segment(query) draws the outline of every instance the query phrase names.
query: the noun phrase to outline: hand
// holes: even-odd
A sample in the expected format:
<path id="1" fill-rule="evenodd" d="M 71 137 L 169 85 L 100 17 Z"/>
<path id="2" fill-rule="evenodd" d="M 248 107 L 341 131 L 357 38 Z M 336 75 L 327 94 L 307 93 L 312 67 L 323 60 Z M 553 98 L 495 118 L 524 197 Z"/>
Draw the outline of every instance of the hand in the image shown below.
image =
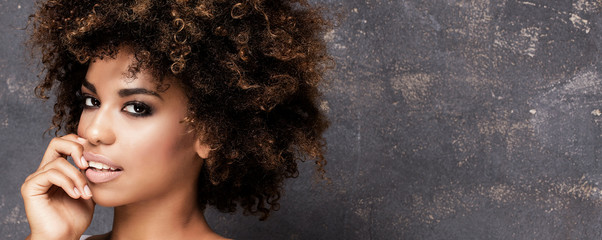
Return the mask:
<path id="1" fill-rule="evenodd" d="M 31 232 L 30 239 L 78 239 L 85 231 L 91 222 L 95 205 L 91 198 L 92 196 L 85 177 L 83 173 L 68 162 L 67 156 L 71 156 L 78 168 L 84 169 L 88 167 L 86 162 L 81 160 L 83 153 L 83 145 L 87 141 L 74 134 L 70 134 L 59 138 L 54 138 L 50 143 L 43 157 L 39 167 L 35 172 L 27 177 L 21 188 L 21 193 L 24 200 L 25 209 Z"/>

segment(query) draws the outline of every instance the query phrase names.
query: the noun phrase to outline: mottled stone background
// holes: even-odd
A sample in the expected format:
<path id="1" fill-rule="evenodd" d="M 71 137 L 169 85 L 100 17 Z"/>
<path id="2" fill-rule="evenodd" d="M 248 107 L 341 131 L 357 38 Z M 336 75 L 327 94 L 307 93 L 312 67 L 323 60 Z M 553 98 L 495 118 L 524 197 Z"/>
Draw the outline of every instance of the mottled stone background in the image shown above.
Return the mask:
<path id="1" fill-rule="evenodd" d="M 602 239 L 602 147 L 602 86 L 600 52 L 602 45 L 602 0 L 502 0 L 392 1 L 324 0 L 316 1 L 333 5 L 343 16 L 338 27 L 326 35 L 330 50 L 337 62 L 337 68 L 328 76 L 331 80 L 323 86 L 324 98 L 321 104 L 330 117 L 332 125 L 326 136 L 329 144 L 327 172 L 333 183 L 316 182 L 312 177 L 310 163 L 303 164 L 303 172 L 299 178 L 288 182 L 281 210 L 266 222 L 258 222 L 257 218 L 208 212 L 208 217 L 212 226 L 221 234 L 239 239 Z M 0 184 L 0 239 L 22 239 L 29 231 L 19 191 L 20 183 L 37 165 L 50 138 L 42 136 L 51 115 L 51 104 L 43 103 L 32 96 L 38 70 L 24 58 L 28 54 L 22 44 L 27 17 L 33 10 L 33 2 L 0 0 Z M 110 209 L 99 208 L 88 234 L 110 230 Z"/>

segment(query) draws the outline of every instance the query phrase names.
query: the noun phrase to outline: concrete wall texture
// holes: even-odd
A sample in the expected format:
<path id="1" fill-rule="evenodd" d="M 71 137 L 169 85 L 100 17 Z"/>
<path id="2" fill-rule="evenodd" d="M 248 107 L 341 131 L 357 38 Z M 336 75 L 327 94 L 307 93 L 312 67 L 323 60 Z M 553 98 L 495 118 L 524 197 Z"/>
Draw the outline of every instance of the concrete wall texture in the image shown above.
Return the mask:
<path id="1" fill-rule="evenodd" d="M 330 81 L 323 85 L 324 97 L 322 105 L 333 123 L 326 135 L 328 142 L 327 174 L 333 182 L 329 184 L 312 179 L 312 163 L 303 164 L 300 178 L 288 181 L 281 209 L 265 222 L 258 222 L 256 218 L 218 213 L 211 209 L 207 214 L 211 225 L 221 234 L 239 239 L 602 239 L 602 86 L 600 52 L 602 45 L 602 0 L 402 0 L 396 1 L 374 0 L 321 0 L 344 13 L 339 25 L 325 36 L 338 67 L 328 75 Z M 52 105 L 32 97 L 38 71 L 34 63 L 28 63 L 23 45 L 27 16 L 33 12 L 33 2 L 0 0 L 0 185 L 0 239 L 23 239 L 29 231 L 19 189 L 24 178 L 36 168 L 50 138 L 42 134 L 49 125 Z M 88 233 L 101 233 L 110 229 L 111 209 L 99 208 Z"/>

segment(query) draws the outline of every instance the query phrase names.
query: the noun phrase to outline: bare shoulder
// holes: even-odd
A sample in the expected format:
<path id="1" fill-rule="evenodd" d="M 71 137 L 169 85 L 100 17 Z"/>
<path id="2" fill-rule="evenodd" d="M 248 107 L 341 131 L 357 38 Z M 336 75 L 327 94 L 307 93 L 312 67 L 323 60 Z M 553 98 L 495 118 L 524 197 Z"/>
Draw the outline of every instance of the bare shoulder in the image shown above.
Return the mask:
<path id="1" fill-rule="evenodd" d="M 94 235 L 84 239 L 87 240 L 109 240 L 111 232 L 106 233 L 101 235 Z M 221 236 L 216 233 L 212 233 L 208 235 L 203 237 L 203 239 L 218 240 L 232 240 L 232 239 Z"/>
<path id="2" fill-rule="evenodd" d="M 110 233 L 112 232 L 110 232 L 100 235 L 94 235 L 87 238 L 85 239 L 88 240 L 108 240 L 110 236 Z"/>

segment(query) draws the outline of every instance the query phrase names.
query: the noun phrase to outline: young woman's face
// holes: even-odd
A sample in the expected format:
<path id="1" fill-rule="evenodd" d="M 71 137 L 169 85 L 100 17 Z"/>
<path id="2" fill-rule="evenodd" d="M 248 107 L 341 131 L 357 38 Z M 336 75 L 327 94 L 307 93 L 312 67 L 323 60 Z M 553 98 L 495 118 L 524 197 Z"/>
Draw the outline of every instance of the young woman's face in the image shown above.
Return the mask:
<path id="1" fill-rule="evenodd" d="M 180 86 L 170 79 L 163 80 L 170 87 L 166 90 L 157 92 L 157 85 L 147 71 L 142 70 L 134 77 L 127 71 L 133 60 L 133 55 L 121 50 L 115 59 L 111 58 L 98 59 L 90 64 L 82 89 L 84 109 L 81 115 L 77 134 L 88 141 L 84 146 L 84 156 L 91 166 L 85 172 L 96 203 L 105 206 L 116 206 L 177 195 L 183 191 L 192 191 L 202 163 L 195 136 L 182 120 L 187 116 L 187 99 Z"/>

